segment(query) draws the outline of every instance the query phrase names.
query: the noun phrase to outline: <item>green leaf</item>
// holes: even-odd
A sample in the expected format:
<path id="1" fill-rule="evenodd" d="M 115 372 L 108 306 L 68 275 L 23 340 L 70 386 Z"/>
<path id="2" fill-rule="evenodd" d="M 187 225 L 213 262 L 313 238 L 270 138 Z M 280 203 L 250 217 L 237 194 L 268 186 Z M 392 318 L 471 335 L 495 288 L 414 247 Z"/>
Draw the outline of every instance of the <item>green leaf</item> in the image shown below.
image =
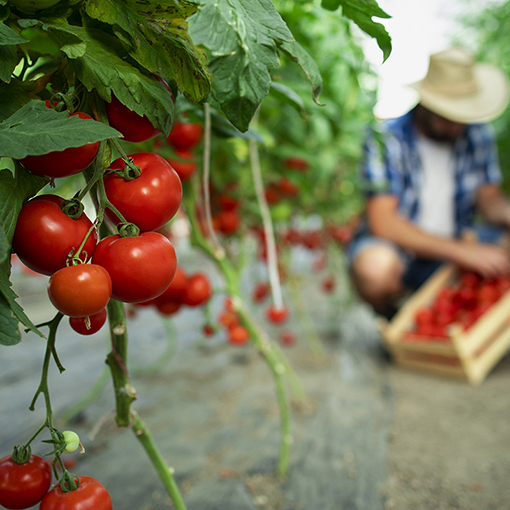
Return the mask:
<path id="1" fill-rule="evenodd" d="M 0 24 L 0 45 L 13 45 L 25 43 L 27 42 L 27 40 L 2 22 Z"/>
<path id="2" fill-rule="evenodd" d="M 18 343 L 21 339 L 19 328 L 19 321 L 40 336 L 44 336 L 28 318 L 21 307 L 16 301 L 17 296 L 12 289 L 9 279 L 10 269 L 10 247 L 14 233 L 17 217 L 24 202 L 37 193 L 48 181 L 44 179 L 31 174 L 19 165 L 16 165 L 16 177 L 13 176 L 10 170 L 0 170 L 0 286 L 0 344 L 11 345 Z"/>
<path id="3" fill-rule="evenodd" d="M 329 10 L 337 10 L 341 5 L 343 15 L 350 19 L 359 26 L 359 28 L 372 37 L 375 38 L 379 46 L 383 53 L 383 62 L 389 57 L 392 49 L 391 38 L 383 25 L 372 20 L 372 17 L 385 18 L 392 18 L 385 11 L 381 9 L 375 0 L 322 0 L 322 7 Z"/>
<path id="4" fill-rule="evenodd" d="M 70 58 L 69 65 L 89 91 L 94 90 L 106 101 L 110 102 L 112 92 L 123 104 L 141 116 L 146 115 L 152 124 L 167 136 L 170 131 L 173 120 L 173 104 L 171 95 L 165 87 L 155 79 L 142 73 L 139 69 L 130 63 L 128 55 L 118 40 L 98 29 L 72 26 L 68 28 L 86 43 L 86 50 L 82 57 Z"/>
<path id="5" fill-rule="evenodd" d="M 200 8 L 198 12 L 189 19 L 189 30 L 193 42 L 206 48 L 210 57 L 209 70 L 213 76 L 212 97 L 221 107 L 228 119 L 241 131 L 246 131 L 258 106 L 270 90 L 271 78 L 268 68 L 279 66 L 277 43 L 293 41 L 292 34 L 270 0 L 251 0 L 245 3 L 238 0 L 207 0 Z"/>
<path id="6" fill-rule="evenodd" d="M 10 157 L 16 159 L 20 159 L 28 155 L 39 155 L 54 151 L 60 151 L 70 147 L 77 147 L 109 138 L 122 136 L 118 131 L 103 123 L 90 119 L 80 119 L 77 115 L 68 117 L 67 112 L 58 112 L 45 106 L 44 102 L 35 100 L 28 103 L 0 124 L 0 157 Z"/>
<path id="7" fill-rule="evenodd" d="M 88 15 L 111 26 L 115 34 L 123 43 L 131 57 L 150 72 L 175 81 L 180 91 L 192 102 L 199 102 L 210 94 L 210 77 L 206 69 L 207 62 L 202 52 L 194 45 L 189 36 L 186 18 L 195 13 L 198 7 L 185 1 L 161 0 L 146 3 L 130 0 L 88 0 L 85 6 Z"/>
<path id="8" fill-rule="evenodd" d="M 7 83 L 11 81 L 12 74 L 17 65 L 18 61 L 18 57 L 16 49 L 16 46 L 0 46 L 0 80 Z"/>
<path id="9" fill-rule="evenodd" d="M 319 96 L 322 90 L 323 85 L 321 73 L 316 63 L 312 58 L 296 40 L 289 43 L 284 43 L 279 47 L 284 51 L 295 61 L 299 64 L 312 84 L 312 90 L 314 101 L 319 105 Z"/>
<path id="10" fill-rule="evenodd" d="M 0 83 L 0 121 L 3 121 L 12 115 L 23 106 L 33 99 L 29 92 L 29 88 L 34 82 L 26 83 L 28 82 L 22 82 L 14 79 L 8 84 L 4 83 Z"/>

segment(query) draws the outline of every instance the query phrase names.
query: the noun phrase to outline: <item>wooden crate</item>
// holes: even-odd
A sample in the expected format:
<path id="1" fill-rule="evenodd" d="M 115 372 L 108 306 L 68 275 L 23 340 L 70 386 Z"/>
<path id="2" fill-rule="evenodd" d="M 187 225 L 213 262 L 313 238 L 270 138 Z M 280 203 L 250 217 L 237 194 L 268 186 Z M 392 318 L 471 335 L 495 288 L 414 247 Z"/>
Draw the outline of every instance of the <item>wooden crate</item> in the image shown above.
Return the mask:
<path id="1" fill-rule="evenodd" d="M 459 274 L 457 268 L 453 264 L 444 264 L 406 301 L 392 320 L 381 324 L 381 332 L 385 343 L 396 363 L 410 368 L 468 381 L 473 384 L 479 384 L 510 349 L 510 291 L 508 291 L 495 303 L 465 332 L 458 324 L 452 324 L 449 329 L 450 340 L 445 342 L 427 341 L 405 341 L 404 334 L 413 328 L 415 314 L 417 310 L 432 303 L 442 286 L 454 283 Z"/>

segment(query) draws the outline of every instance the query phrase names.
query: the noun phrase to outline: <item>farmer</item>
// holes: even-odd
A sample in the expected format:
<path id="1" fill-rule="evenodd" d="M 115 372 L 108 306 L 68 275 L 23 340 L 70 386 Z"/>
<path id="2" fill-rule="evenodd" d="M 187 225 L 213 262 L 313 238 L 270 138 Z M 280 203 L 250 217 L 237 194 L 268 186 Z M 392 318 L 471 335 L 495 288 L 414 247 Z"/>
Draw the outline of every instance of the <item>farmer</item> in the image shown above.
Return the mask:
<path id="1" fill-rule="evenodd" d="M 489 123 L 504 111 L 509 101 L 509 82 L 504 72 L 488 64 L 475 62 L 471 54 L 459 47 L 454 47 L 430 56 L 428 72 L 424 79 L 411 85 L 418 93 L 419 103 L 402 117 L 381 122 L 379 134 L 372 132 L 365 143 L 362 179 L 366 194 L 365 220 L 347 250 L 354 284 L 360 296 L 371 305 L 377 313 L 391 317 L 395 312 L 399 296 L 420 286 L 442 261 L 449 261 L 488 278 L 510 272 L 510 258 L 503 246 L 505 229 L 510 229 L 510 203 L 502 193 L 499 186 L 502 180 L 493 132 Z M 463 238 L 463 233 L 475 227 L 477 242 Z M 479 216 L 484 220 L 484 226 L 476 227 Z"/>

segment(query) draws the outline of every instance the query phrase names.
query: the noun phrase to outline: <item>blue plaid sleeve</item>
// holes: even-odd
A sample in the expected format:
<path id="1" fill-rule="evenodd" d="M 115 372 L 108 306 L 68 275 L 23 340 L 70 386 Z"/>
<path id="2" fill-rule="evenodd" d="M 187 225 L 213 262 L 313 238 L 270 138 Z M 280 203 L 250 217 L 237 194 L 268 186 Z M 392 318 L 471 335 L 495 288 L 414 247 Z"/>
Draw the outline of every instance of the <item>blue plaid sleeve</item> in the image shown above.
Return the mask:
<path id="1" fill-rule="evenodd" d="M 502 177 L 497 150 L 495 133 L 491 124 L 481 124 L 472 127 L 470 135 L 473 143 L 473 153 L 474 165 L 479 175 L 480 184 L 498 184 L 502 182 Z"/>

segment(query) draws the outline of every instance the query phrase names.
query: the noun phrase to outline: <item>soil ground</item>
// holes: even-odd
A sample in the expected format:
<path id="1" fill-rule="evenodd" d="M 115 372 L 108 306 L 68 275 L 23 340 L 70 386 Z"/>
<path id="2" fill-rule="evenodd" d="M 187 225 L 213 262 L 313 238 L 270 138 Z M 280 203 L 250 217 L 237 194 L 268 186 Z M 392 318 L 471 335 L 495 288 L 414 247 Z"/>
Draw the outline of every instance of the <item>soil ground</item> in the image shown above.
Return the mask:
<path id="1" fill-rule="evenodd" d="M 510 407 L 507 400 L 510 381 L 510 358 L 504 358 L 480 386 L 409 371 L 393 364 L 384 354 L 372 312 L 340 290 L 331 298 L 320 291 L 321 274 L 303 270 L 309 259 L 296 268 L 303 275 L 298 301 L 293 297 L 292 321 L 285 327 L 297 333 L 297 344 L 284 350 L 305 392 L 304 400 L 293 399 L 293 441 L 289 473 L 284 481 L 275 476 L 280 440 L 279 415 L 272 376 L 263 358 L 250 346 L 238 348 L 227 345 L 221 332 L 207 341 L 199 335 L 204 320 L 201 310 L 185 309 L 167 324 L 151 310 L 143 310 L 130 321 L 130 378 L 139 395 L 133 406 L 145 421 L 168 464 L 173 467 L 188 510 L 449 510 L 510 509 Z M 67 423 L 64 418 L 89 392 L 102 375 L 109 346 L 104 331 L 90 337 L 79 337 L 64 320 L 59 331 L 57 349 L 66 371 L 62 375 L 52 366 L 50 378 L 51 398 L 58 428 L 78 431 L 87 453 L 69 455 L 75 465 L 73 472 L 97 477 L 111 492 L 114 508 L 128 510 L 161 510 L 173 507 L 145 454 L 131 430 L 116 428 L 113 419 L 113 390 L 108 379 L 92 400 Z M 39 400 L 33 413 L 27 409 L 38 385 L 45 341 L 29 333 L 18 346 L 0 347 L 0 455 L 8 455 L 13 445 L 27 440 L 44 419 L 44 402 Z M 48 320 L 53 314 L 45 293 L 45 279 L 15 273 L 14 280 L 21 302 L 34 322 Z M 314 356 L 307 341 L 310 324 L 320 339 L 325 354 Z M 52 448 L 36 441 L 34 453 L 46 453 Z M 252 267 L 246 277 L 247 282 L 257 279 L 260 270 Z M 213 315 L 222 308 L 222 297 L 218 296 Z M 269 327 L 268 331 L 275 339 L 281 328 Z M 299 316 L 299 303 L 304 304 L 307 316 Z M 253 312 L 263 323 L 263 307 Z M 196 266 L 207 270 L 205 261 L 195 260 Z"/>

